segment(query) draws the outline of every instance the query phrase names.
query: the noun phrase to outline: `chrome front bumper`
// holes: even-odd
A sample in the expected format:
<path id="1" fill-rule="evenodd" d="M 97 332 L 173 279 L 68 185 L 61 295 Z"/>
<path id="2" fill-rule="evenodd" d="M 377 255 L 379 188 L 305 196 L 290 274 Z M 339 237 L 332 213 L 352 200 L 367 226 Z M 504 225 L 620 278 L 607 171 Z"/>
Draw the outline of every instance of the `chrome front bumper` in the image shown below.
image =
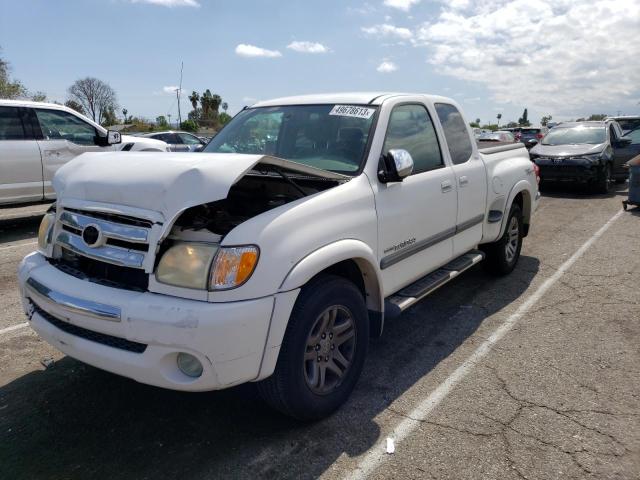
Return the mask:
<path id="1" fill-rule="evenodd" d="M 282 305 L 292 306 L 296 296 L 289 293 L 236 302 L 213 303 L 145 292 L 139 292 L 114 288 L 82 280 L 62 272 L 49 263 L 41 253 L 31 253 L 21 262 L 18 273 L 24 309 L 34 330 L 49 343 L 68 355 L 96 367 L 145 383 L 171 389 L 197 391 L 220 389 L 264 377 L 274 370 L 262 374 L 265 363 L 275 367 L 275 359 L 265 360 L 265 348 L 274 311 L 284 310 Z M 176 357 L 182 351 L 196 356 L 203 365 L 203 374 L 198 378 L 187 377 L 177 368 Z M 128 344 L 137 344 L 141 349 L 125 348 Z M 267 355 L 278 354 L 271 345 Z"/>

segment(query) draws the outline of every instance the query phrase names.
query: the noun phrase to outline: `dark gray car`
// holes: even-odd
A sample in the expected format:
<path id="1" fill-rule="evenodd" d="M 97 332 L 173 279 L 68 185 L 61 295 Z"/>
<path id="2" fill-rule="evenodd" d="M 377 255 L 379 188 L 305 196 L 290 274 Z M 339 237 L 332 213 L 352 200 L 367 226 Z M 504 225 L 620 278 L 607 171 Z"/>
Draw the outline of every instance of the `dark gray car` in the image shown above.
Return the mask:
<path id="1" fill-rule="evenodd" d="M 623 165 L 626 161 L 625 148 L 631 143 L 629 139 L 623 138 L 620 126 L 615 121 L 608 120 L 604 121 L 563 123 L 555 127 L 535 146 L 530 151 L 530 157 L 540 168 L 541 182 L 578 182 L 587 184 L 595 191 L 606 194 L 609 190 L 611 181 L 621 182 L 625 180 L 628 174 Z"/>

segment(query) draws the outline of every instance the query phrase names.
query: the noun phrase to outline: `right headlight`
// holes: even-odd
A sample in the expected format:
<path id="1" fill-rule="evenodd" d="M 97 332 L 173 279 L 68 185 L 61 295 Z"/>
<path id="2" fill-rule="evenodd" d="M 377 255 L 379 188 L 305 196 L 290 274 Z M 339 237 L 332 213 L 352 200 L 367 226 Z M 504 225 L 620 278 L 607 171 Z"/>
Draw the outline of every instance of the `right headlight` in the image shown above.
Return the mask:
<path id="1" fill-rule="evenodd" d="M 220 247 L 213 244 L 184 242 L 173 245 L 162 255 L 155 274 L 157 281 L 162 283 L 180 287 L 204 290 L 225 290 L 235 288 L 246 282 L 252 274 L 256 266 L 259 254 L 258 247 L 254 246 Z"/>
<path id="2" fill-rule="evenodd" d="M 51 238 L 54 222 L 55 224 L 55 213 L 46 213 L 43 217 L 40 224 L 38 231 L 38 249 L 41 253 L 46 254 L 48 246 L 51 242 Z"/>
<path id="3" fill-rule="evenodd" d="M 207 289 L 209 274 L 213 259 L 218 249 L 217 245 L 201 243 L 179 243 L 169 248 L 162 256 L 156 270 L 156 277 L 157 281 L 163 283 L 180 287 L 204 290 Z"/>

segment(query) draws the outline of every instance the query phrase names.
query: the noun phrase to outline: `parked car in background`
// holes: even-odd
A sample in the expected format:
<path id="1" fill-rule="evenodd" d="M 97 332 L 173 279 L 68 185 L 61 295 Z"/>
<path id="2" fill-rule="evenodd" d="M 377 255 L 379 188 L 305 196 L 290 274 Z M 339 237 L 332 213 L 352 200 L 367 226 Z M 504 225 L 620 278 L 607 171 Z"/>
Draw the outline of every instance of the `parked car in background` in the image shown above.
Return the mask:
<path id="1" fill-rule="evenodd" d="M 478 149 L 458 104 L 447 97 L 412 94 L 349 93 L 300 96 L 261 102 L 240 112 L 198 155 L 172 153 L 159 157 L 138 154 L 112 155 L 96 167 L 89 154 L 64 167 L 54 179 L 60 200 L 42 220 L 37 251 L 24 258 L 18 270 L 23 305 L 32 327 L 46 341 L 73 358 L 144 383 L 176 390 L 195 391 L 217 390 L 248 382 L 257 382 L 259 393 L 271 406 L 297 419 L 312 420 L 327 416 L 347 400 L 362 371 L 370 338 L 382 335 L 385 319 L 393 318 L 479 262 L 499 276 L 514 270 L 538 202 L 537 169 L 520 143 Z"/>
<path id="2" fill-rule="evenodd" d="M 621 157 L 621 161 L 625 163 L 632 158 L 640 154 L 640 128 L 630 131 L 623 136 L 621 140 L 623 140 L 622 145 L 618 149 L 617 154 Z"/>
<path id="3" fill-rule="evenodd" d="M 197 152 L 202 150 L 207 143 L 199 137 L 190 133 L 181 131 L 165 131 L 163 132 L 156 132 L 140 135 L 143 137 L 156 139 L 166 142 L 170 147 L 172 152 Z"/>
<path id="4" fill-rule="evenodd" d="M 587 184 L 597 193 L 609 193 L 611 181 L 623 182 L 629 176 L 623 165 L 630 157 L 631 138 L 622 136 L 622 131 L 617 122 L 611 120 L 601 121 L 572 122 L 562 123 L 555 127 L 535 146 L 530 151 L 530 157 L 540 168 L 541 182 L 579 182 Z"/>
<path id="5" fill-rule="evenodd" d="M 613 120 L 617 121 L 621 128 L 624 134 L 626 134 L 634 130 L 640 129 L 640 116 L 618 116 L 616 117 L 608 117 L 608 120 Z"/>
<path id="6" fill-rule="evenodd" d="M 488 132 L 481 134 L 477 140 L 480 142 L 492 142 L 511 143 L 515 142 L 515 136 L 511 132 L 507 131 L 497 131 L 495 132 Z"/>
<path id="7" fill-rule="evenodd" d="M 516 140 L 522 143 L 524 143 L 527 148 L 530 149 L 544 137 L 549 130 L 545 127 L 522 127 L 516 136 Z"/>
<path id="8" fill-rule="evenodd" d="M 63 165 L 84 152 L 139 151 L 167 152 L 169 147 L 165 142 L 152 139 L 122 135 L 118 132 L 108 130 L 72 109 L 56 104 L 24 101 L 0 100 L 0 204 L 30 202 L 56 198 L 51 184 L 54 173 Z"/>

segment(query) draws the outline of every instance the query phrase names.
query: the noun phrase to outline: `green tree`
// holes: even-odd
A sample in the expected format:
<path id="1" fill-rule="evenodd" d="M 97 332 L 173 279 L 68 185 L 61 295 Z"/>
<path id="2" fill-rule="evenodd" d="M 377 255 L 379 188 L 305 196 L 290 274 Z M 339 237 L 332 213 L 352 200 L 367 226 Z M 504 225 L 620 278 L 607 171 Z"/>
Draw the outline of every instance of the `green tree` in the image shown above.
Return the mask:
<path id="1" fill-rule="evenodd" d="M 478 128 L 480 127 L 480 123 L 478 122 L 470 122 L 470 126 L 473 128 Z"/>
<path id="2" fill-rule="evenodd" d="M 522 116 L 518 120 L 518 124 L 521 126 L 530 126 L 531 124 L 529 120 L 528 119 L 528 112 L 527 108 L 525 108 Z"/>
<path id="3" fill-rule="evenodd" d="M 161 129 L 165 129 L 169 128 L 169 125 L 165 116 L 161 115 L 161 116 L 156 117 L 156 123 L 157 127 Z"/>
<path id="4" fill-rule="evenodd" d="M 607 114 L 591 114 L 587 119 L 587 121 L 601 121 L 607 118 Z"/>
<path id="5" fill-rule="evenodd" d="M 497 119 L 497 127 L 499 127 L 500 121 L 502 117 L 502 114 L 500 113 L 498 113 L 496 117 Z"/>
<path id="6" fill-rule="evenodd" d="M 37 102 L 46 102 L 47 100 L 47 96 L 44 92 L 40 91 L 38 91 L 31 95 L 31 100 Z"/>
<path id="7" fill-rule="evenodd" d="M 124 118 L 123 123 L 127 124 L 127 117 L 128 111 L 125 107 L 124 109 L 123 107 L 122 112 Z"/>
<path id="8" fill-rule="evenodd" d="M 547 115 L 542 117 L 540 122 L 542 126 L 546 126 L 552 118 L 552 116 L 551 115 Z"/>
<path id="9" fill-rule="evenodd" d="M 194 133 L 198 131 L 198 125 L 195 121 L 191 120 L 185 120 L 187 121 L 183 121 L 180 125 L 180 129 L 190 132 Z"/>
<path id="10" fill-rule="evenodd" d="M 230 115 L 225 112 L 221 112 L 219 116 L 219 121 L 220 125 L 226 125 L 232 118 Z"/>
<path id="11" fill-rule="evenodd" d="M 21 82 L 15 79 L 11 79 L 9 74 L 10 68 L 10 64 L 0 57 L 0 98 L 7 99 L 14 99 L 26 96 L 27 94 L 27 90 Z"/>
<path id="12" fill-rule="evenodd" d="M 64 105 L 78 112 L 79 113 L 84 115 L 84 110 L 82 106 L 77 102 L 73 100 L 67 100 Z"/>
<path id="13" fill-rule="evenodd" d="M 223 102 L 221 105 L 221 107 L 225 113 L 227 112 L 228 108 L 228 104 L 227 102 Z"/>
<path id="14" fill-rule="evenodd" d="M 101 125 L 105 127 L 115 125 L 118 123 L 114 107 L 109 105 L 103 113 L 102 118 Z"/>

